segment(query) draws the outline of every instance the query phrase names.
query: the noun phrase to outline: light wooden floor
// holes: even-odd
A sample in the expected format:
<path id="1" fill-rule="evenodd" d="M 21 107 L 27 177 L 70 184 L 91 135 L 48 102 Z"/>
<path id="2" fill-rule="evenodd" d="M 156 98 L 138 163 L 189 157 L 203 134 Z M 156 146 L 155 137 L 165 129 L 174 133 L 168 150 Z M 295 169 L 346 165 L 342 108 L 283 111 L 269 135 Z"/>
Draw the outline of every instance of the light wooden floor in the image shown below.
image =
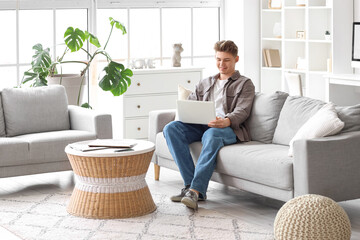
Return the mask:
<path id="1" fill-rule="evenodd" d="M 211 182 L 209 186 L 208 196 L 208 200 L 200 203 L 200 207 L 217 210 L 216 211 L 237 217 L 251 223 L 256 224 L 266 229 L 272 230 L 274 219 L 278 210 L 284 204 L 282 202 L 242 191 L 231 187 L 227 187 L 221 184 Z M 65 172 L 61 172 L 41 174 L 19 177 L 5 178 L 0 179 L 0 197 L 5 195 L 16 194 L 20 194 L 29 195 L 35 192 L 42 192 L 46 193 L 59 191 L 59 189 L 72 189 L 74 186 L 74 179 L 71 170 Z M 182 181 L 179 172 L 171 170 L 165 168 L 161 168 L 160 177 L 160 181 L 154 181 L 153 165 L 151 163 L 146 179 L 151 192 L 165 194 L 170 196 L 179 192 L 182 187 Z M 352 240 L 360 239 L 360 199 L 338 203 L 346 210 L 351 221 L 352 227 Z M 20 239 L 1 227 L 0 228 L 0 235 L 2 240 L 15 240 Z"/>

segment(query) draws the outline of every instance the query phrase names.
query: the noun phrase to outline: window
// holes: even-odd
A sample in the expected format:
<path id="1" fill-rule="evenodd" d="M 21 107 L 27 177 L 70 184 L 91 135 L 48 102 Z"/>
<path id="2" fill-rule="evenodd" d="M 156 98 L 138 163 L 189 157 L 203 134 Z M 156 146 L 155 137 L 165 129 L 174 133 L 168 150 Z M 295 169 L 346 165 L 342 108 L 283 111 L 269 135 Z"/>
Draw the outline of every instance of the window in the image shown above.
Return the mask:
<path id="1" fill-rule="evenodd" d="M 141 1 L 113 1 L 107 0 L 99 1 L 77 0 L 72 1 L 66 0 L 58 1 L 36 0 L 38 1 L 19 0 L 0 2 L 0 32 L 6 32 L 6 37 L 0 38 L 0 45 L 5 46 L 0 57 L 0 73 L 2 77 L 0 81 L 0 88 L 17 86 L 21 82 L 24 71 L 28 70 L 34 53 L 32 46 L 38 43 L 42 44 L 44 48 L 50 48 L 52 57 L 60 56 L 65 48 L 63 44 L 63 34 L 68 26 L 89 31 L 97 35 L 102 46 L 106 43 L 110 28 L 108 17 L 112 17 L 121 22 L 127 27 L 128 34 L 122 35 L 120 31 L 114 31 L 107 48 L 113 60 L 121 62 L 127 65 L 134 59 L 154 59 L 156 67 L 168 67 L 172 66 L 173 44 L 182 43 L 183 48 L 181 66 L 202 66 L 208 69 L 214 69 L 215 63 L 214 59 L 213 44 L 220 39 L 220 0 L 202 1 L 176 1 L 172 0 L 158 1 L 153 0 Z M 61 71 L 66 74 L 80 71 L 83 67 L 78 64 L 63 64 Z M 66 56 L 66 60 L 87 59 L 86 53 L 80 52 Z M 98 66 L 92 69 L 97 72 L 91 82 L 97 81 L 98 73 L 103 67 L 105 59 L 98 59 Z"/>
<path id="2" fill-rule="evenodd" d="M 17 81 L 16 78 L 17 74 L 16 73 L 16 67 L 13 65 L 16 64 L 17 53 L 16 42 L 16 12 L 13 10 L 0 10 L 0 33 L 6 33 L 6 37 L 1 36 L 0 41 L 0 46 L 2 46 L 2 52 L 0 55 L 0 72 L 1 76 L 0 85 L 0 89 L 7 87 L 11 87 L 16 86 Z"/>

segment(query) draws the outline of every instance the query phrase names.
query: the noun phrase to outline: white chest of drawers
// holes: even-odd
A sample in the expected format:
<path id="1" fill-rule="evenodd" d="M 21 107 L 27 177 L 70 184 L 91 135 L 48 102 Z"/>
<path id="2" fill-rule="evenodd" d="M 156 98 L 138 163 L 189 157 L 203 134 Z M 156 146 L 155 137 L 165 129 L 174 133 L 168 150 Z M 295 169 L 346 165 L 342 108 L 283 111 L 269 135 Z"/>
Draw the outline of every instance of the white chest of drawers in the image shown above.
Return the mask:
<path id="1" fill-rule="evenodd" d="M 172 68 L 150 69 L 145 69 L 133 70 L 134 76 L 133 74 L 131 86 L 123 96 L 122 106 L 123 138 L 140 139 L 148 139 L 148 118 L 149 112 L 153 110 L 172 109 L 176 108 L 177 90 L 179 84 L 190 90 L 194 91 L 196 85 L 202 78 L 202 68 Z M 117 137 L 115 133 L 113 137 Z"/>

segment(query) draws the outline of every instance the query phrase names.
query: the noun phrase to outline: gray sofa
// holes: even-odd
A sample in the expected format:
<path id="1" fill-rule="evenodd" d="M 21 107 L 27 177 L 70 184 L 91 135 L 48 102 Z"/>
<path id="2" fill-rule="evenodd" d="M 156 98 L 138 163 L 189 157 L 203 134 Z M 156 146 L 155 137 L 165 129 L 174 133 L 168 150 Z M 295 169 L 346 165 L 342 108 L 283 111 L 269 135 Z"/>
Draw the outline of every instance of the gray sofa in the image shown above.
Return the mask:
<path id="1" fill-rule="evenodd" d="M 218 154 L 217 165 L 211 180 L 227 185 L 275 199 L 286 201 L 294 197 L 305 194 L 318 194 L 326 196 L 338 201 L 360 198 L 360 105 L 345 107 L 335 107 L 339 118 L 346 124 L 340 133 L 336 135 L 308 140 L 304 139 L 294 141 L 293 157 L 288 157 L 289 142 L 301 126 L 323 106 L 324 102 L 304 97 L 293 97 L 281 92 L 270 94 L 256 93 L 252 111 L 246 123 L 251 133 L 252 141 L 223 147 Z M 149 139 L 156 144 L 155 155 L 153 159 L 155 166 L 155 179 L 159 179 L 160 166 L 176 170 L 178 169 L 168 149 L 162 133 L 163 127 L 175 118 L 175 110 L 151 111 L 149 121 Z M 195 163 L 201 151 L 201 142 L 195 142 L 190 145 L 192 155 Z"/>
<path id="2" fill-rule="evenodd" d="M 0 94 L 0 177 L 6 177 L 49 172 L 68 170 L 72 169 L 64 150 L 67 144 L 79 141 L 101 138 L 112 138 L 112 132 L 111 115 L 105 114 L 100 114 L 94 111 L 76 106 L 68 106 L 66 93 L 64 87 L 59 85 L 53 85 L 55 86 L 31 88 L 11 88 L 3 89 Z"/>

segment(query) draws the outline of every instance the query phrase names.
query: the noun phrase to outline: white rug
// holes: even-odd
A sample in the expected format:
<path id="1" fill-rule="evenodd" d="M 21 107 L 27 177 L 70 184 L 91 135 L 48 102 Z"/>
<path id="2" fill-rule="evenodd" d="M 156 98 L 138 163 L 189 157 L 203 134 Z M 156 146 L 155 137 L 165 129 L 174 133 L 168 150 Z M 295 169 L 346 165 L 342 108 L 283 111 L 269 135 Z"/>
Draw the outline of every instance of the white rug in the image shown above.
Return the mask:
<path id="1" fill-rule="evenodd" d="M 59 192 L 61 193 L 45 194 L 41 193 L 33 195 L 3 196 L 0 199 L 0 225 L 7 229 L 11 232 L 24 239 L 35 240 L 77 239 L 81 240 L 128 239 L 146 240 L 150 239 L 157 240 L 184 239 L 223 239 L 260 240 L 273 239 L 273 234 L 256 226 L 212 210 L 208 210 L 200 207 L 195 213 L 180 203 L 174 203 L 170 201 L 168 196 L 153 194 L 154 201 L 157 206 L 157 210 L 151 214 L 137 218 L 110 220 L 101 220 L 87 219 L 71 216 L 66 211 L 66 207 L 72 192 Z"/>

